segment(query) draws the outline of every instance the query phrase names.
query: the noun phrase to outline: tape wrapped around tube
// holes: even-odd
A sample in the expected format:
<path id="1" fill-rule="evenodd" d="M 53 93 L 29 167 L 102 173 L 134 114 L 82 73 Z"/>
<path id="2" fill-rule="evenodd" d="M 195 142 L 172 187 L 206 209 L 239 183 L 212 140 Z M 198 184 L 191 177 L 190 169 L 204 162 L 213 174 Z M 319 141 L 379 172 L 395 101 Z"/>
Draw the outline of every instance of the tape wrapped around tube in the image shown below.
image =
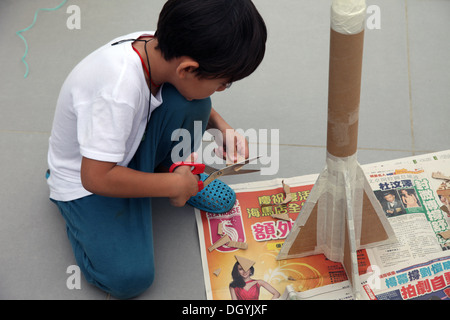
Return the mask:
<path id="1" fill-rule="evenodd" d="M 354 34 L 358 33 L 364 29 L 365 15 L 366 7 L 365 0 L 333 0 L 331 7 L 331 28 L 337 32 L 344 34 Z"/>

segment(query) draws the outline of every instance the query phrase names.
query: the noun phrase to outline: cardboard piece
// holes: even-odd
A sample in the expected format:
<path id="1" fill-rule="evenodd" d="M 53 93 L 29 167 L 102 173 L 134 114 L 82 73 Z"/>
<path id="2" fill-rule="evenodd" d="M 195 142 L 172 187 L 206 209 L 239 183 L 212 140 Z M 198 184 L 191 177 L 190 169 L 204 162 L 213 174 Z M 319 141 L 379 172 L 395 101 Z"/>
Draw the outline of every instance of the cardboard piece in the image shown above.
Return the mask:
<path id="1" fill-rule="evenodd" d="M 292 194 L 291 194 L 289 185 L 285 184 L 284 181 L 285 180 L 282 180 L 282 184 L 284 193 L 285 193 L 285 197 L 283 201 L 281 203 L 277 204 L 262 204 L 261 207 L 266 207 L 271 206 L 269 207 L 278 206 L 284 205 L 292 201 Z"/>
<path id="2" fill-rule="evenodd" d="M 231 242 L 227 243 L 227 246 L 230 247 L 234 248 L 241 249 L 245 250 L 248 249 L 248 244 L 246 242 L 230 241 Z"/>
<path id="3" fill-rule="evenodd" d="M 450 215 L 450 176 L 445 175 L 440 172 L 432 172 L 432 177 L 436 179 L 444 180 L 441 184 L 436 191 L 436 192 L 440 199 L 443 204 L 440 208 L 443 212 L 445 212 L 449 217 Z M 442 237 L 442 232 L 441 235 Z M 446 239 L 445 237 L 443 236 Z"/>
<path id="4" fill-rule="evenodd" d="M 315 249 L 317 245 L 317 217 L 318 205 L 314 204 L 310 211 L 302 211 L 297 219 L 277 258 L 278 260 L 285 259 L 294 258 L 311 255 L 315 254 Z M 304 216 L 303 213 L 307 213 Z"/>
<path id="5" fill-rule="evenodd" d="M 235 255 L 235 257 L 238 263 L 240 264 L 244 271 L 248 271 L 255 263 L 255 261 L 253 261 L 247 258 L 240 256 Z"/>
<path id="6" fill-rule="evenodd" d="M 445 240 L 450 239 L 450 230 L 445 230 L 447 231 L 444 231 L 440 233 L 438 234 L 445 239 Z"/>
<path id="7" fill-rule="evenodd" d="M 442 183 L 436 191 L 438 195 L 448 197 L 450 196 L 450 182 L 445 181 L 447 182 L 442 182 Z"/>
<path id="8" fill-rule="evenodd" d="M 224 235 L 207 249 L 211 252 L 216 249 L 224 245 L 225 245 L 231 241 L 231 240 L 228 235 Z"/>
<path id="9" fill-rule="evenodd" d="M 282 213 L 280 214 L 272 214 L 271 217 L 277 219 L 288 221 L 290 221 L 291 220 L 288 214 L 286 213 Z"/>
<path id="10" fill-rule="evenodd" d="M 217 233 L 220 235 L 224 234 L 223 228 L 223 224 L 222 222 L 218 224 L 218 229 Z"/>
<path id="11" fill-rule="evenodd" d="M 285 198 L 281 204 L 286 204 L 292 201 L 292 196 L 290 190 L 290 186 L 284 183 L 284 179 L 282 182 L 283 188 L 285 194 Z"/>
<path id="12" fill-rule="evenodd" d="M 445 175 L 440 172 L 433 172 L 432 175 L 433 178 L 437 179 L 446 180 L 450 181 L 450 176 L 447 176 Z"/>

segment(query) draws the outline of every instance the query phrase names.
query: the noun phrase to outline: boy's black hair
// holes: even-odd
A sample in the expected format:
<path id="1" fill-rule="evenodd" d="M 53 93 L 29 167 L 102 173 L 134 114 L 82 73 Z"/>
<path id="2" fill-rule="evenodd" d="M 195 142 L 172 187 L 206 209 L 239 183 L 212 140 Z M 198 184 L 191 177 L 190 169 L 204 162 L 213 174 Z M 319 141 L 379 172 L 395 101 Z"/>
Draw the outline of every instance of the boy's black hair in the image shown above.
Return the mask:
<path id="1" fill-rule="evenodd" d="M 199 67 L 196 71 L 198 76 L 204 78 L 226 78 L 230 83 L 245 78 L 255 70 L 261 62 L 265 53 L 265 44 L 267 37 L 267 31 L 264 21 L 252 2 L 248 0 L 168 0 L 161 11 L 155 36 L 158 40 L 158 48 L 167 60 L 187 55 L 199 63 Z"/>

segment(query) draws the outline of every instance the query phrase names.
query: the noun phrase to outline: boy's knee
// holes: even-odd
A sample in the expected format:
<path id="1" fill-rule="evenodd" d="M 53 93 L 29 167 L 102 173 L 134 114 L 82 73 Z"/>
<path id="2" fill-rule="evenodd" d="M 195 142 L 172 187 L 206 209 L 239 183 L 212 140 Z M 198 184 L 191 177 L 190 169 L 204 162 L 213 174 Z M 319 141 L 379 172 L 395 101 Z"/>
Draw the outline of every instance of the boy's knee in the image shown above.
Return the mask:
<path id="1" fill-rule="evenodd" d="M 173 85 L 165 83 L 162 89 L 162 96 L 163 104 L 154 111 L 150 120 L 150 131 L 149 135 L 154 139 L 155 151 L 155 167 L 162 166 L 169 167 L 173 162 L 178 161 L 179 156 L 184 161 L 192 151 L 197 149 L 208 123 L 211 111 L 211 102 L 210 98 L 189 101 L 183 97 Z M 172 157 L 174 148 L 181 142 L 184 144 L 179 147 L 183 154 L 177 154 L 176 159 Z M 185 151 L 191 151 L 184 155 Z"/>
<path id="2" fill-rule="evenodd" d="M 199 100 L 188 100 L 180 94 L 176 88 L 172 85 L 168 83 L 165 83 L 162 89 L 162 93 L 163 103 L 169 106 L 173 113 L 180 114 L 184 114 L 189 117 L 196 118 L 201 121 L 203 117 L 206 121 L 209 117 L 211 109 L 211 99 L 207 98 Z"/>
<path id="3" fill-rule="evenodd" d="M 114 297 L 120 299 L 128 299 L 133 298 L 138 296 L 144 292 L 150 287 L 153 282 L 154 278 L 153 272 L 138 276 L 136 275 L 132 275 L 129 277 L 125 277 L 114 283 L 110 289 L 110 294 Z"/>
<path id="4" fill-rule="evenodd" d="M 121 299 L 130 299 L 138 296 L 148 289 L 152 285 L 154 278 L 154 266 L 149 264 L 136 263 L 131 265 L 123 266 L 119 268 L 111 268 L 108 272 L 102 276 L 103 279 L 98 281 L 101 288 L 116 298 Z"/>

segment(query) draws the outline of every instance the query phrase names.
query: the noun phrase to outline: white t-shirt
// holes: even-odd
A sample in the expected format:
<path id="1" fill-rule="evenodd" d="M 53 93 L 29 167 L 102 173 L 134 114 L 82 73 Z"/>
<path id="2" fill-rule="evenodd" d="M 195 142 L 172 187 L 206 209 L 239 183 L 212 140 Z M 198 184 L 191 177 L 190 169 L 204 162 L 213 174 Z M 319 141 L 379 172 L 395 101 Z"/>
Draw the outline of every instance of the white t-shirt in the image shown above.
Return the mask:
<path id="1" fill-rule="evenodd" d="M 153 34 L 153 32 L 137 32 L 113 40 L 92 53 L 80 62 L 71 72 L 62 86 L 57 103 L 51 135 L 49 142 L 48 163 L 51 174 L 47 181 L 50 188 L 50 198 L 61 201 L 69 201 L 92 194 L 82 187 L 80 173 L 82 156 L 96 160 L 116 163 L 122 166 L 127 166 L 134 155 L 142 139 L 146 126 L 148 111 L 149 89 L 146 82 L 142 64 L 139 57 L 132 47 L 132 41 L 110 46 L 114 42 L 124 39 L 135 39 L 144 34 Z M 156 97 L 152 95 L 150 113 L 162 103 L 161 89 Z"/>

